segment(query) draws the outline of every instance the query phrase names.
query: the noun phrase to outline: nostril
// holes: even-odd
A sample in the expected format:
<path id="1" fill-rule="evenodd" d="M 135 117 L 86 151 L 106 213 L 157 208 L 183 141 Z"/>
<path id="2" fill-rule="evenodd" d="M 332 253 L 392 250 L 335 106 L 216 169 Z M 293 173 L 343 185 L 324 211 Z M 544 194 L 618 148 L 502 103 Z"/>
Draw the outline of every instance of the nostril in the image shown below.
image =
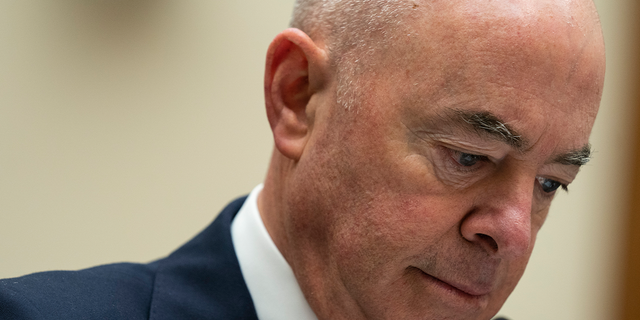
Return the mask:
<path id="1" fill-rule="evenodd" d="M 498 249 L 498 245 L 496 241 L 490 236 L 483 234 L 476 234 L 480 240 L 480 241 L 486 243 L 495 253 Z"/>

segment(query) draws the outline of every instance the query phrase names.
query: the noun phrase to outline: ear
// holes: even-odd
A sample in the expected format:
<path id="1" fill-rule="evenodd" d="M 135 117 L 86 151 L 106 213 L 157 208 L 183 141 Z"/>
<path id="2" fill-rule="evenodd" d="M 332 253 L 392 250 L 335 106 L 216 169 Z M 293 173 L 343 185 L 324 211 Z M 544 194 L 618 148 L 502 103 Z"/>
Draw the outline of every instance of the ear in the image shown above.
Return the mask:
<path id="1" fill-rule="evenodd" d="M 324 72 L 326 72 L 326 54 L 301 30 L 290 28 L 277 35 L 270 45 L 268 51 L 265 72 L 265 104 L 268 118 L 274 138 L 275 145 L 279 152 L 288 158 L 298 161 L 301 156 L 310 135 L 314 117 L 314 109 L 308 106 L 312 96 L 322 89 L 324 85 Z"/>

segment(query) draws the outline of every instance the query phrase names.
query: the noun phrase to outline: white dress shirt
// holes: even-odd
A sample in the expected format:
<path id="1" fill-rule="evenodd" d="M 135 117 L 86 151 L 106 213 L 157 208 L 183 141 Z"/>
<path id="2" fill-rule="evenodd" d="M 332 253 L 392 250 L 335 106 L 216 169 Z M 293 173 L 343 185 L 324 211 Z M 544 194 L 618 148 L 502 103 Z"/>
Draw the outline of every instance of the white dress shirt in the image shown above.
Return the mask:
<path id="1" fill-rule="evenodd" d="M 258 195 L 264 186 L 261 184 L 254 188 L 232 222 L 231 227 L 231 234 L 233 243 L 244 279 L 254 303 L 259 320 L 318 320 L 308 304 L 296 280 L 292 270 L 272 240 L 262 221 L 257 204 Z"/>

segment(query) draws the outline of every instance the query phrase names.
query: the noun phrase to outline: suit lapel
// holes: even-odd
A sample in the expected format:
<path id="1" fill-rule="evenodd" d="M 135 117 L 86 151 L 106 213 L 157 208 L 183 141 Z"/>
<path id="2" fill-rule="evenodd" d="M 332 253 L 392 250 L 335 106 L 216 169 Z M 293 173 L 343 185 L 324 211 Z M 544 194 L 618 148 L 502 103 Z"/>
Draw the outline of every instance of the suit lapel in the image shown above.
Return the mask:
<path id="1" fill-rule="evenodd" d="M 224 209 L 211 225 L 189 242 L 166 258 L 157 262 L 159 266 L 155 281 L 150 313 L 150 320 L 176 319 L 258 319 L 253 303 L 243 278 L 232 242 L 230 228 L 231 222 L 245 201 L 246 196 L 232 202 Z"/>

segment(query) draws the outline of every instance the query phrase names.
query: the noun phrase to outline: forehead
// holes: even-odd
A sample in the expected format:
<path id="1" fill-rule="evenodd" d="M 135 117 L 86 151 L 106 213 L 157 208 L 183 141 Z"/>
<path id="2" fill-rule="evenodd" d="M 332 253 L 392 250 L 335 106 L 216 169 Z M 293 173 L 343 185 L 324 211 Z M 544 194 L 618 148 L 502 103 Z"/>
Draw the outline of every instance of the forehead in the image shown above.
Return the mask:
<path id="1" fill-rule="evenodd" d="M 381 55 L 382 67 L 374 77 L 386 88 L 377 88 L 381 99 L 390 98 L 382 107 L 394 105 L 413 116 L 437 113 L 440 108 L 472 110 L 480 112 L 490 112 L 527 135 L 533 141 L 553 133 L 561 148 L 579 148 L 586 144 L 600 101 L 604 71 L 604 64 L 601 32 L 596 23 L 587 23 L 584 12 L 576 9 L 551 12 L 552 7 L 542 1 L 544 6 L 514 6 L 503 10 L 466 6 L 442 9 L 445 13 L 438 17 L 417 11 L 408 20 L 405 34 L 399 37 L 396 45 Z"/>
<path id="2" fill-rule="evenodd" d="M 532 90 L 531 83 L 546 84 L 533 93 L 542 97 L 546 94 L 577 94 L 576 90 L 566 90 L 565 86 L 572 85 L 586 92 L 594 92 L 598 97 L 604 70 L 602 36 L 597 24 L 580 14 L 583 10 L 574 9 L 575 13 L 566 8 L 562 11 L 552 11 L 551 5 L 535 7 L 520 4 L 503 7 L 490 8 L 492 4 L 506 1 L 472 1 L 470 3 L 488 5 L 481 10 L 476 6 L 451 6 L 443 8 L 441 13 L 434 9 L 414 12 L 407 20 L 408 36 L 400 37 L 394 53 L 386 56 L 405 65 L 412 65 L 411 70 L 415 70 L 411 76 L 421 80 L 429 80 L 441 85 L 442 89 L 455 91 L 465 87 L 468 80 L 474 81 L 481 77 L 483 81 L 500 83 L 509 80 L 508 84 L 518 88 Z"/>

